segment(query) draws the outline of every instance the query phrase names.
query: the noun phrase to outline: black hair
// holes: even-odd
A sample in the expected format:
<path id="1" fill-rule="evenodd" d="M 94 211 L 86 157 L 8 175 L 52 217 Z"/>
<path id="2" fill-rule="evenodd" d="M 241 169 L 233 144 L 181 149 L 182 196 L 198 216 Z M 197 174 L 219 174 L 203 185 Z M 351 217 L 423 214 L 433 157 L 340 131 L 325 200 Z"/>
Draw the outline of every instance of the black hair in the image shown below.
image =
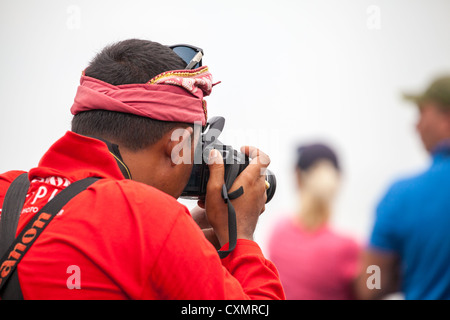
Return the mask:
<path id="1" fill-rule="evenodd" d="M 184 69 L 187 65 L 179 56 L 168 47 L 153 41 L 134 39 L 128 39 L 108 46 L 96 55 L 85 70 L 85 75 L 115 85 L 139 83 L 145 83 L 155 76 L 166 71 Z M 92 110 L 79 113 L 72 118 L 72 131 L 79 134 L 102 138 L 122 145 L 130 150 L 137 151 L 153 144 L 169 131 L 177 126 L 187 127 L 191 125 L 185 123 L 161 121 L 126 113 L 101 110 Z"/>
<path id="2" fill-rule="evenodd" d="M 296 166 L 298 169 L 306 171 L 319 160 L 329 160 L 338 171 L 341 171 L 340 167 L 339 160 L 335 151 L 329 146 L 325 144 L 321 143 L 314 143 L 307 145 L 303 145 L 297 148 L 297 161 Z"/>

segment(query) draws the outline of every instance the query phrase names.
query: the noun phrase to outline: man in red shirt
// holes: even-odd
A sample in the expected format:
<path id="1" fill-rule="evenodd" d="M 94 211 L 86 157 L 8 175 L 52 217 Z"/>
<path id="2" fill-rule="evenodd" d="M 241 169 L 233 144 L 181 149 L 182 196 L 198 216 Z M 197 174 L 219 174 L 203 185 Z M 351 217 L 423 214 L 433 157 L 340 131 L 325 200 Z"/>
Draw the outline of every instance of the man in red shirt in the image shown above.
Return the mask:
<path id="1" fill-rule="evenodd" d="M 72 129 L 50 147 L 37 166 L 28 172 L 30 185 L 17 228 L 17 235 L 37 212 L 67 186 L 86 177 L 96 177 L 100 179 L 67 203 L 46 228 L 19 263 L 17 269 L 21 289 L 24 299 L 285 299 L 275 266 L 263 254 L 252 238 L 259 215 L 263 212 L 266 199 L 264 172 L 269 162 L 268 156 L 251 146 L 241 149 L 253 160 L 237 178 L 229 192 L 243 186 L 244 194 L 232 201 L 237 217 L 237 246 L 226 258 L 220 259 L 213 242 L 224 250 L 228 248 L 227 206 L 221 194 L 224 177 L 224 165 L 220 153 L 212 151 L 209 156 L 210 176 L 203 210 L 197 210 L 212 232 L 202 231 L 185 206 L 176 201 L 181 194 L 191 174 L 195 147 L 200 135 L 194 129 L 193 122 L 206 123 L 206 104 L 203 98 L 211 92 L 212 79 L 207 67 L 185 70 L 186 64 L 171 48 L 149 41 L 130 39 L 108 46 L 94 58 L 84 72 L 71 110 L 74 115 Z M 0 175 L 0 208 L 10 184 L 22 171 L 11 171 Z"/>

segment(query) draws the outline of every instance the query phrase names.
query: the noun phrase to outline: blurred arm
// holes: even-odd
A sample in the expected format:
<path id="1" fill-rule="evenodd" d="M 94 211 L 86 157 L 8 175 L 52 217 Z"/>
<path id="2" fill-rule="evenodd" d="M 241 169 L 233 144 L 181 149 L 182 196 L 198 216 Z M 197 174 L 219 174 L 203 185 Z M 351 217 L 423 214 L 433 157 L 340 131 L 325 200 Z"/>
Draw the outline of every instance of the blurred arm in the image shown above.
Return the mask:
<path id="1" fill-rule="evenodd" d="M 367 249 L 362 256 L 362 267 L 359 275 L 354 284 L 354 294 L 357 299 L 365 300 L 374 299 L 381 299 L 389 294 L 397 292 L 400 290 L 400 272 L 398 256 L 394 253 L 372 249 Z"/>

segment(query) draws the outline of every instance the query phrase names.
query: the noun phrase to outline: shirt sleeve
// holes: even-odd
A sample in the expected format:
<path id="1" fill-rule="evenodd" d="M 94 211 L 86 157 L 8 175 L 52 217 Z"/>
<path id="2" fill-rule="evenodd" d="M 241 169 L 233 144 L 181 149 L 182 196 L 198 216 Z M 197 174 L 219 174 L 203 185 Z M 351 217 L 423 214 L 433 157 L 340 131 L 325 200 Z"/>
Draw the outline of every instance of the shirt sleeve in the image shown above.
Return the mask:
<path id="1" fill-rule="evenodd" d="M 236 300 L 253 299 L 285 299 L 284 292 L 275 266 L 264 257 L 258 245 L 252 241 L 239 239 L 235 249 L 229 256 L 221 260 L 216 250 L 205 237 L 188 213 L 182 212 L 174 224 L 154 267 L 150 275 L 150 280 L 155 290 L 160 293 L 161 299 L 180 300 L 186 299 L 193 300 L 211 299 L 216 300 L 232 299 Z"/>
<path id="2" fill-rule="evenodd" d="M 261 300 L 266 299 L 285 299 L 284 291 L 280 282 L 278 271 L 273 263 L 265 258 L 260 248 L 257 243 L 249 240 L 239 239 L 236 248 L 226 258 L 222 259 L 222 263 L 232 276 L 238 280 L 242 287 L 241 297 Z M 225 245 L 223 250 L 227 250 L 229 245 Z"/>
<path id="3" fill-rule="evenodd" d="M 376 209 L 375 219 L 369 243 L 369 247 L 383 251 L 394 252 L 399 250 L 400 243 L 399 236 L 401 225 L 401 221 L 399 218 L 401 214 L 402 210 L 401 206 L 403 195 L 402 189 L 399 184 L 394 184 L 388 191 L 379 203 Z"/>

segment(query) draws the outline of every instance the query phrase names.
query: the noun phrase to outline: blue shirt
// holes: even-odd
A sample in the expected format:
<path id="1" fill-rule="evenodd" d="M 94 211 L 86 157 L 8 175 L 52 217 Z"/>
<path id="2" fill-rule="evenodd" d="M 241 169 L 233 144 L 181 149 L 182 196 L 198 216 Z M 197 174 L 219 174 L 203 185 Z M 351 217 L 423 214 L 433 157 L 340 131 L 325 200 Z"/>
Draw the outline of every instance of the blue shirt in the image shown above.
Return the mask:
<path id="1" fill-rule="evenodd" d="M 447 145 L 438 149 L 432 154 L 433 158 L 431 166 L 424 172 L 414 177 L 399 181 L 392 185 L 377 207 L 375 223 L 370 240 L 370 247 L 398 254 L 401 261 L 402 290 L 406 299 L 422 300 L 429 299 L 450 299 L 450 147 Z"/>

